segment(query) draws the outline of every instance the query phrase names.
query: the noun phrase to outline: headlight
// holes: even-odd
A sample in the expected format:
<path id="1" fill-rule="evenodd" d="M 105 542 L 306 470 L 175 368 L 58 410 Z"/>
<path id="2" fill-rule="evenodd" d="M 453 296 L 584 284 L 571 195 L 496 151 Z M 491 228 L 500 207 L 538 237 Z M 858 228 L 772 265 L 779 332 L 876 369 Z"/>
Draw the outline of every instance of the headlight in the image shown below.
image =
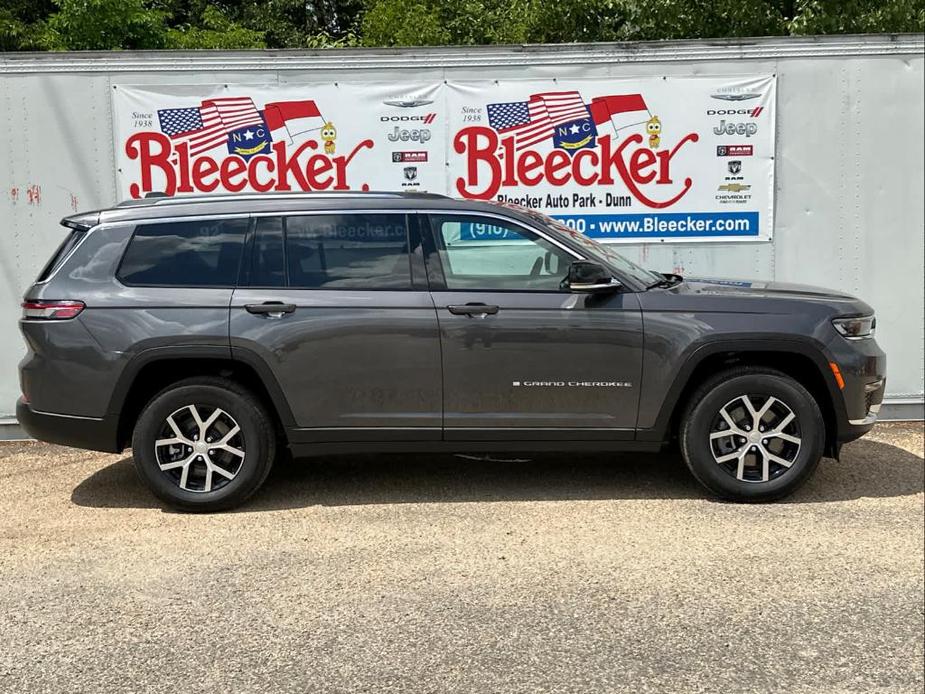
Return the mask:
<path id="1" fill-rule="evenodd" d="M 846 338 L 852 340 L 869 338 L 874 336 L 876 325 L 876 319 L 873 315 L 864 317 L 842 318 L 834 319 L 832 322 L 837 331 Z"/>

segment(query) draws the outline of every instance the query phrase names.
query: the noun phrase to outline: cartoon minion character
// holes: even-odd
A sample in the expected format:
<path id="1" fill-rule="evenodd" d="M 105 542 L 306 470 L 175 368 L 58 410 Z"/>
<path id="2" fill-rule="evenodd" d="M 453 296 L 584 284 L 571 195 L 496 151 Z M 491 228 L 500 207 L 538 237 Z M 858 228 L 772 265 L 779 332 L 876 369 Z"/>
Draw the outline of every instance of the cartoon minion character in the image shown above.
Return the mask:
<path id="1" fill-rule="evenodd" d="M 658 149 L 660 145 L 661 122 L 657 115 L 653 115 L 646 123 L 646 130 L 648 134 L 648 144 L 651 149 Z"/>
<path id="2" fill-rule="evenodd" d="M 335 152 L 335 142 L 337 134 L 333 123 L 329 121 L 324 124 L 320 132 L 320 136 L 324 143 L 324 152 L 328 155 L 333 155 Z"/>

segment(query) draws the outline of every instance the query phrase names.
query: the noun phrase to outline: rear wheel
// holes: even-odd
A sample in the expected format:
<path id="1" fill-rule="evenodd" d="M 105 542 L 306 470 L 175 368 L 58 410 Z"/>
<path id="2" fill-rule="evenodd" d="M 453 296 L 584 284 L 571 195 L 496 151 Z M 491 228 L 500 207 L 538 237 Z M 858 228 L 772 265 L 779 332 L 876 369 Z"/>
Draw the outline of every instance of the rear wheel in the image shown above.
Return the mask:
<path id="1" fill-rule="evenodd" d="M 683 419 L 680 434 L 682 454 L 692 473 L 709 490 L 724 498 L 741 501 L 770 501 L 790 494 L 808 479 L 821 458 L 825 437 L 824 421 L 819 407 L 812 395 L 800 384 L 785 374 L 771 369 L 743 368 L 719 374 L 699 388 L 692 397 Z"/>
<path id="2" fill-rule="evenodd" d="M 179 382 L 155 396 L 140 415 L 135 428 L 132 444 L 136 471 L 154 494 L 174 508 L 190 511 L 216 511 L 236 506 L 253 494 L 263 483 L 271 467 L 275 452 L 275 433 L 270 419 L 262 405 L 251 393 L 229 380 L 217 378 L 197 378 Z"/>

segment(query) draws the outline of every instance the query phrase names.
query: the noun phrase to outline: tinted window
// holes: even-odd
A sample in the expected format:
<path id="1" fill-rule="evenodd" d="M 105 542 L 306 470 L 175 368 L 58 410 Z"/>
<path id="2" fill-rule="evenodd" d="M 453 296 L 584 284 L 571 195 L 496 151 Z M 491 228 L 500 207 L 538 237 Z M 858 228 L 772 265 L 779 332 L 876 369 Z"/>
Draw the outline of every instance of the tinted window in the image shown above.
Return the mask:
<path id="1" fill-rule="evenodd" d="M 76 229 L 71 231 L 55 252 L 42 271 L 37 281 L 40 282 L 44 281 L 61 265 L 68 255 L 84 237 L 88 231 L 83 229 L 77 230 Z"/>
<path id="2" fill-rule="evenodd" d="M 251 264 L 250 285 L 256 287 L 280 287 L 286 285 L 284 252 L 283 219 L 278 217 L 265 217 L 257 219 L 256 223 L 254 243 L 251 258 Z"/>
<path id="3" fill-rule="evenodd" d="M 303 288 L 350 289 L 411 289 L 411 281 L 405 216 L 401 214 L 333 214 L 285 217 L 286 263 L 290 287 Z"/>
<path id="4" fill-rule="evenodd" d="M 243 242 L 248 223 L 247 219 L 229 220 L 208 220 L 147 224 L 138 226 L 125 254 L 119 272 L 119 277 L 123 282 L 134 285 L 201 286 L 235 286 Z"/>
<path id="5" fill-rule="evenodd" d="M 570 254 L 523 227 L 492 218 L 435 216 L 431 218 L 436 233 L 437 246 L 448 289 L 539 291 L 559 291 L 561 282 L 567 275 L 570 262 L 574 259 Z"/>

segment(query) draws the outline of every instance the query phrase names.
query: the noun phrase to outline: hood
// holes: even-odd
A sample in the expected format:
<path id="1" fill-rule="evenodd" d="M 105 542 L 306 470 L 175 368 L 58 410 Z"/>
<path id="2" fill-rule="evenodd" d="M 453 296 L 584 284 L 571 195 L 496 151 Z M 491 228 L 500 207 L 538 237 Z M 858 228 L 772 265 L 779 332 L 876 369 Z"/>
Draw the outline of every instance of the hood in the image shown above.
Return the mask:
<path id="1" fill-rule="evenodd" d="M 796 299 L 857 302 L 856 298 L 844 292 L 808 285 L 791 283 L 711 278 L 691 278 L 685 277 L 684 282 L 689 292 L 708 295 L 765 298 Z"/>

